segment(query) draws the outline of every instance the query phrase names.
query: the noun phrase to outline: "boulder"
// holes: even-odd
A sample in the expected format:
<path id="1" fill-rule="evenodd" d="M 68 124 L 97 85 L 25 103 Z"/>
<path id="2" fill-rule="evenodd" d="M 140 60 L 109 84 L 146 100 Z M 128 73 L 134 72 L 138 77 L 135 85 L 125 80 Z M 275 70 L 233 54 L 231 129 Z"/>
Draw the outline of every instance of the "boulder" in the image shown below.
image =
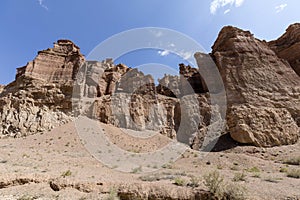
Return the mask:
<path id="1" fill-rule="evenodd" d="M 227 26 L 222 29 L 213 47 L 212 55 L 218 67 L 226 88 L 228 105 L 227 122 L 231 136 L 238 142 L 252 144 L 259 146 L 271 146 L 289 144 L 295 143 L 299 137 L 300 115 L 300 79 L 289 64 L 278 57 L 266 42 L 258 40 L 248 31 L 244 31 L 235 27 Z M 261 127 L 254 127 L 259 125 L 248 120 L 250 117 L 256 117 L 269 129 L 264 131 Z M 275 117 L 277 121 L 271 121 Z"/>

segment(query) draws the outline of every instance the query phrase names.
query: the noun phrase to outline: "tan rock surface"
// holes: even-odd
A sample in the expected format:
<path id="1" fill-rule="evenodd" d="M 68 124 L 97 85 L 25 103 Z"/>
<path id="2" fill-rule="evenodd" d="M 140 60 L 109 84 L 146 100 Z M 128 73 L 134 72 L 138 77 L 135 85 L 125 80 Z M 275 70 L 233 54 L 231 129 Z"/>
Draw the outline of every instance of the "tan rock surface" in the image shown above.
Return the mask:
<path id="1" fill-rule="evenodd" d="M 7 85 L 0 95 L 0 133 L 4 136 L 22 136 L 51 130 L 72 120 L 72 104 L 71 99 L 73 92 L 73 82 L 80 66 L 83 62 L 84 58 L 80 53 L 79 49 L 75 44 L 68 40 L 59 40 L 52 49 L 40 51 L 35 59 L 24 67 L 17 69 L 17 73 L 15 81 Z"/>
<path id="2" fill-rule="evenodd" d="M 299 128 L 295 127 L 293 120 L 300 126 L 300 80 L 289 64 L 279 59 L 275 53 L 269 48 L 268 44 L 257 39 L 249 32 L 245 31 L 229 26 L 222 29 L 214 45 L 212 54 L 218 67 L 224 82 L 227 94 L 228 106 L 228 115 L 230 119 L 228 122 L 229 130 L 234 139 L 242 143 L 249 143 L 261 146 L 270 146 L 294 143 L 299 137 Z M 246 127 L 257 126 L 250 121 L 247 121 L 247 111 L 253 117 L 261 112 L 259 119 L 265 122 L 264 126 L 268 127 L 275 130 L 277 129 L 274 123 L 268 120 L 273 118 L 272 115 L 281 116 L 275 120 L 282 126 L 281 130 L 267 132 L 258 127 L 251 129 L 244 130 L 243 126 L 235 126 L 238 120 L 242 120 Z M 245 104 L 249 104 L 253 110 L 249 109 Z M 262 137 L 255 137 L 260 136 L 265 138 L 261 141 L 257 142 Z M 244 138 L 250 135 L 253 135 L 246 140 Z M 288 112 L 284 112 L 285 108 Z"/>
<path id="3" fill-rule="evenodd" d="M 5 86 L 4 85 L 0 85 L 0 95 L 4 89 Z"/>
<path id="4" fill-rule="evenodd" d="M 279 57 L 284 59 L 288 61 L 298 75 L 300 76 L 300 27 L 300 23 L 296 23 L 289 26 L 286 31 L 281 37 L 276 40 L 269 42 L 269 46 L 270 46 L 272 50 L 274 50 Z"/>

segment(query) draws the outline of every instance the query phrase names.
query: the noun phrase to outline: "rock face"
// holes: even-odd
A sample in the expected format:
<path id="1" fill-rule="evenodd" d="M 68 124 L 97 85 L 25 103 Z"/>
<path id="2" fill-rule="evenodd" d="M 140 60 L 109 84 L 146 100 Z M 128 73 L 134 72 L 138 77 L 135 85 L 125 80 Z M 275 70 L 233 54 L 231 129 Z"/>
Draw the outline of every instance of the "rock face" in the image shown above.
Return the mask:
<path id="1" fill-rule="evenodd" d="M 300 123 L 299 119 L 300 113 L 300 79 L 288 63 L 280 59 L 270 48 L 267 43 L 254 38 L 250 32 L 229 26 L 222 29 L 214 45 L 212 54 L 218 67 L 224 82 L 227 94 L 228 106 L 228 111 L 227 116 L 229 131 L 233 139 L 242 143 L 248 143 L 260 146 L 269 146 L 291 144 L 296 142 L 299 137 L 299 129 Z"/>
<path id="2" fill-rule="evenodd" d="M 269 42 L 269 46 L 270 46 L 272 50 L 274 50 L 279 57 L 284 59 L 288 61 L 298 75 L 299 77 L 300 75 L 300 23 L 296 23 L 289 26 L 286 31 L 281 37 L 276 40 Z"/>
<path id="3" fill-rule="evenodd" d="M 222 131 L 223 120 L 220 112 L 226 105 L 212 105 L 212 95 L 219 97 L 225 94 L 213 77 L 208 77 L 207 69 L 197 69 L 180 63 L 178 76 L 167 75 L 160 79 L 157 87 L 151 75 L 146 75 L 136 69 L 130 68 L 123 64 L 115 65 L 112 59 L 107 59 L 101 62 L 93 61 L 86 61 L 75 44 L 68 40 L 58 40 L 51 49 L 40 51 L 35 59 L 23 67 L 17 69 L 16 80 L 5 87 L 0 85 L 0 136 L 20 136 L 49 130 L 68 122 L 78 116 L 83 115 L 96 120 L 122 128 L 138 130 L 154 130 L 169 137 L 190 145 L 193 149 L 200 149 L 216 138 Z M 277 40 L 268 43 L 255 38 L 249 31 L 245 31 L 229 26 L 222 29 L 214 45 L 211 55 L 215 62 L 222 77 L 225 86 L 227 97 L 227 123 L 228 131 L 233 139 L 239 142 L 265 147 L 295 143 L 299 139 L 300 113 L 300 78 L 295 72 L 299 73 L 298 49 L 299 45 L 299 23 L 289 27 L 284 35 Z M 195 57 L 199 66 L 206 64 L 215 65 L 208 54 L 196 53 Z M 210 131 L 215 134 L 209 136 Z"/>
<path id="4" fill-rule="evenodd" d="M 167 75 L 160 80 L 161 84 L 156 87 L 152 76 L 144 74 L 136 69 L 129 68 L 124 65 L 102 65 L 101 73 L 94 73 L 99 69 L 100 63 L 89 63 L 79 71 L 79 77 L 77 84 L 77 90 L 79 95 L 75 95 L 78 99 L 74 101 L 75 109 L 82 115 L 122 128 L 132 129 L 141 131 L 144 130 L 154 130 L 173 139 L 175 138 L 192 146 L 200 148 L 203 141 L 194 138 L 204 137 L 206 133 L 201 128 L 209 125 L 210 120 L 209 109 L 204 112 L 204 109 L 210 108 L 209 101 L 209 96 L 202 93 L 191 92 L 184 94 L 189 90 L 184 88 L 188 81 L 193 81 L 195 88 L 199 77 L 196 69 L 189 66 L 180 66 L 181 71 L 186 71 L 185 77 Z M 93 74 L 93 81 L 94 94 L 100 89 L 97 96 L 86 94 L 87 88 L 91 88 L 90 74 Z M 173 90 L 179 98 L 174 95 Z M 199 107 L 203 103 L 204 107 Z M 188 87 L 193 90 L 191 86 Z"/>
<path id="5" fill-rule="evenodd" d="M 4 85 L 0 85 L 0 95 L 4 89 L 5 86 Z"/>
<path id="6" fill-rule="evenodd" d="M 48 82 L 65 82 L 74 80 L 75 76 L 76 76 L 80 66 L 84 60 L 84 57 L 81 55 L 80 50 L 74 43 L 68 40 L 58 40 L 57 43 L 54 43 L 54 47 L 43 51 L 39 51 L 37 57 L 31 62 L 30 62 L 25 66 L 17 69 L 17 73 L 16 78 L 17 79 L 22 76 L 31 77 L 36 79 L 40 79 L 44 80 Z"/>
<path id="7" fill-rule="evenodd" d="M 35 59 L 24 67 L 17 69 L 16 80 L 5 87 L 0 96 L 0 134 L 3 136 L 22 136 L 39 132 L 48 131 L 69 121 L 72 119 L 72 103 L 71 99 L 73 91 L 73 85 L 74 75 L 85 58 L 79 53 L 79 48 L 70 41 L 66 40 L 60 40 L 54 44 L 54 48 L 40 51 Z"/>

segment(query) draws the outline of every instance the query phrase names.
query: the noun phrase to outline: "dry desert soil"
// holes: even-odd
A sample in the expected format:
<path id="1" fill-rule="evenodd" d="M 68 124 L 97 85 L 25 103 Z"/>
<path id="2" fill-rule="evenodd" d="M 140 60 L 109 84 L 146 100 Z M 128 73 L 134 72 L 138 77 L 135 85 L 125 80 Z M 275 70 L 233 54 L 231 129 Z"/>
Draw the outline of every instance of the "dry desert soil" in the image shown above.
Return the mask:
<path id="1" fill-rule="evenodd" d="M 209 195 L 209 189 L 205 183 L 205 178 L 211 173 L 217 173 L 224 178 L 224 184 L 233 185 L 239 188 L 243 188 L 244 198 L 249 199 L 280 199 L 293 200 L 300 199 L 300 178 L 287 177 L 290 172 L 299 170 L 299 161 L 300 143 L 293 145 L 269 148 L 261 148 L 250 146 L 236 146 L 228 141 L 228 148 L 203 155 L 196 151 L 188 150 L 177 159 L 160 169 L 153 165 L 154 172 L 144 173 L 142 168 L 126 173 L 107 167 L 89 153 L 84 146 L 76 130 L 74 123 L 70 123 L 63 126 L 42 134 L 31 135 L 23 138 L 9 138 L 0 140 L 1 153 L 0 158 L 0 200 L 19 199 L 17 200 L 34 199 L 75 199 L 117 199 L 117 195 L 121 199 L 201 199 L 196 194 Z M 166 144 L 170 140 L 161 135 L 156 136 L 150 140 L 138 139 L 124 133 L 119 129 L 109 125 L 101 124 L 108 138 L 117 145 L 127 151 L 141 153 L 155 150 Z M 227 137 L 222 140 L 229 140 Z"/>

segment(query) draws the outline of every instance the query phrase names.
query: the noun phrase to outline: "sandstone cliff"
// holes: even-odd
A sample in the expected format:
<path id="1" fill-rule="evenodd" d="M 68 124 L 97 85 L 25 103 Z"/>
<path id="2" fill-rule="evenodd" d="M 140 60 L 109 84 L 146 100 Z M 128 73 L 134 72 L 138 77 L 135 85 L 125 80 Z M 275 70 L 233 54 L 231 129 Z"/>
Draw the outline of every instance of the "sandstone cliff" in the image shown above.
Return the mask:
<path id="1" fill-rule="evenodd" d="M 269 42 L 269 46 L 274 50 L 279 57 L 284 59 L 288 61 L 298 75 L 300 76 L 300 23 L 296 23 L 289 26 L 286 31 L 281 37 L 276 40 Z"/>
<path id="2" fill-rule="evenodd" d="M 86 61 L 75 44 L 68 40 L 58 40 L 52 48 L 38 52 L 37 57 L 25 66 L 17 69 L 16 80 L 6 86 L 0 86 L 0 135 L 5 136 L 21 136 L 49 130 L 68 122 L 78 116 L 82 115 L 122 128 L 127 128 L 137 130 L 154 130 L 185 143 L 196 149 L 200 149 L 209 130 L 219 132 L 222 128 L 223 116 L 220 115 L 220 106 L 212 105 L 209 92 L 216 94 L 220 93 L 218 86 L 210 88 L 215 91 L 209 91 L 198 69 L 180 63 L 178 76 L 167 75 L 159 80 L 157 87 L 151 75 L 146 75 L 123 64 L 114 64 L 112 59 L 107 59 L 101 62 L 93 61 Z M 300 37 L 299 25 L 295 24 L 289 27 L 284 35 L 277 40 L 268 43 L 255 38 L 249 31 L 245 31 L 229 26 L 222 29 L 214 45 L 211 55 L 217 66 L 224 82 L 228 100 L 227 123 L 228 131 L 233 139 L 241 143 L 252 144 L 258 146 L 270 146 L 292 144 L 299 139 L 300 113 L 300 78 L 296 73 L 299 67 L 297 57 L 298 42 Z M 200 64 L 203 57 L 200 53 L 196 53 L 195 57 Z M 213 78 L 206 77 L 210 85 L 214 82 Z M 209 139 L 214 140 L 217 135 Z"/>
<path id="3" fill-rule="evenodd" d="M 154 80 L 151 75 L 145 75 L 136 69 L 132 69 L 122 64 L 116 65 L 112 63 L 109 65 L 105 65 L 106 61 L 102 65 L 98 62 L 88 62 L 79 70 L 78 78 L 75 84 L 74 104 L 74 109 L 78 115 L 82 115 L 122 128 L 138 130 L 154 130 L 173 139 L 177 138 L 180 141 L 199 149 L 206 133 L 201 127 L 209 126 L 211 109 L 210 108 L 209 96 L 205 91 L 200 88 L 202 80 L 196 69 L 189 66 L 180 65 L 180 72 L 181 76 L 174 76 L 170 79 L 168 75 L 161 79 L 159 85 L 155 87 Z M 188 87 L 189 83 L 193 86 Z M 198 88 L 194 91 L 193 88 Z"/>
<path id="4" fill-rule="evenodd" d="M 300 79 L 287 62 L 278 58 L 268 45 L 268 43 L 258 40 L 250 32 L 229 26 L 222 29 L 213 47 L 212 55 L 215 60 L 223 79 L 227 93 L 228 105 L 227 122 L 232 138 L 241 143 L 248 143 L 260 146 L 269 146 L 291 144 L 296 142 L 299 138 L 300 94 Z"/>
<path id="5" fill-rule="evenodd" d="M 0 96 L 0 130 L 1 136 L 21 136 L 50 130 L 67 122 L 72 119 L 72 104 L 71 99 L 73 91 L 73 81 L 78 70 L 84 59 L 80 52 L 78 47 L 69 40 L 59 40 L 52 49 L 49 49 L 39 52 L 36 58 L 25 66 L 17 69 L 16 80 L 5 87 Z"/>

